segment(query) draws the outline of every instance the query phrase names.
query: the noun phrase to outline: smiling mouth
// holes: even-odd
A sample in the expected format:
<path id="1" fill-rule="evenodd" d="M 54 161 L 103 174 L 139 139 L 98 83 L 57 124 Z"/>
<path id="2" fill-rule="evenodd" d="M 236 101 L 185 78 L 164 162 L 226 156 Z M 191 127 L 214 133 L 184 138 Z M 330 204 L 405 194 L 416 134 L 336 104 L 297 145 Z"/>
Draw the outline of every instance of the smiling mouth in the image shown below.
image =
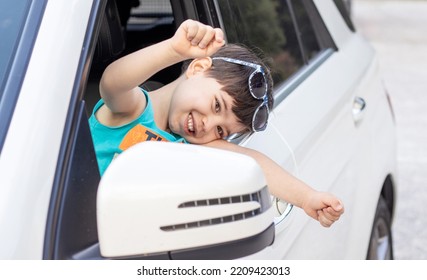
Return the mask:
<path id="1" fill-rule="evenodd" d="M 187 122 L 187 126 L 190 133 L 194 134 L 195 132 L 194 127 L 194 123 L 192 114 L 190 113 L 188 116 Z"/>

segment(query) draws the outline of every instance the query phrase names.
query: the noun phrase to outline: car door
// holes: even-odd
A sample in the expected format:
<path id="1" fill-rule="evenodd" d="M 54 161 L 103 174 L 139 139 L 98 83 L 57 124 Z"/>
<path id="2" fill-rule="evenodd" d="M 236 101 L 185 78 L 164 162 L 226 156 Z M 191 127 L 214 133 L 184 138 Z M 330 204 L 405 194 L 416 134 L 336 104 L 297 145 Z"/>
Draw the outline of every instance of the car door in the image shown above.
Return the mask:
<path id="1" fill-rule="evenodd" d="M 281 130 L 294 152 L 300 177 L 310 185 L 322 191 L 329 191 L 341 198 L 346 207 L 346 213 L 336 225 L 329 229 L 318 228 L 312 221 L 305 224 L 289 251 L 287 257 L 295 258 L 362 259 L 366 257 L 367 247 L 376 205 L 385 177 L 384 173 L 377 172 L 374 163 L 380 149 L 373 149 L 372 144 L 373 125 L 378 119 L 378 115 L 383 114 L 386 103 L 375 101 L 380 95 L 384 97 L 376 71 L 373 49 L 347 25 L 333 1 L 315 1 L 315 8 L 327 28 L 319 32 L 329 33 L 336 46 L 336 50 L 309 76 L 289 96 L 279 107 L 277 113 L 282 114 L 281 120 L 299 120 L 292 122 L 280 122 Z M 299 131 L 299 133 L 288 133 L 291 131 Z M 389 122 L 383 122 L 386 127 Z M 306 244 L 310 244 L 309 250 Z"/>
<path id="2" fill-rule="evenodd" d="M 129 50 L 120 49 L 122 37 L 122 28 L 118 24 L 118 8 L 115 1 L 94 1 L 83 49 L 87 51 L 81 57 L 79 69 L 83 70 L 92 62 L 92 68 L 90 72 L 80 71 L 76 74 L 76 87 L 74 88 L 61 144 L 48 213 L 43 258 L 48 259 L 103 259 L 99 240 L 102 233 L 107 233 L 98 227 L 97 211 L 100 207 L 97 200 L 98 190 L 98 185 L 100 178 L 92 141 L 88 124 L 87 112 L 91 113 L 90 104 L 88 109 L 85 102 L 92 103 L 98 94 L 97 89 L 100 67 L 106 67 L 107 62 L 117 58 L 118 53 Z M 163 37 L 167 37 L 170 31 L 174 32 L 174 25 L 170 3 L 165 1 L 153 3 L 154 7 L 163 10 L 158 17 L 164 19 L 150 24 L 136 24 L 132 27 L 128 26 L 128 39 L 137 33 L 138 40 L 132 42 L 133 37 L 127 41 L 127 48 L 132 48 L 130 44 L 136 44 L 138 48 L 144 47 L 140 44 L 152 44 L 152 40 L 159 40 Z M 178 251 L 170 252 L 156 252 L 142 255 L 120 256 L 120 258 L 156 259 L 187 258 L 192 254 L 186 255 L 190 250 L 186 249 L 183 254 Z M 224 248 L 234 248 L 236 256 L 248 255 L 247 248 L 256 248 L 257 240 L 251 239 L 238 244 L 224 243 Z M 230 256 L 229 252 L 213 255 L 212 251 L 221 251 L 216 249 L 210 250 L 205 246 L 198 248 L 194 245 L 195 249 L 211 257 L 226 258 Z M 177 19 L 182 13 L 183 7 L 175 2 L 174 12 Z M 272 141 L 281 141 L 281 137 L 275 130 L 270 131 Z M 150 217 L 156 218 L 160 211 L 151 208 L 143 213 L 153 213 Z M 270 234 L 270 240 L 274 239 L 274 227 L 270 226 L 266 233 Z M 164 201 L 158 199 L 158 195 L 154 194 L 153 202 L 161 206 Z M 168 79 L 173 75 L 179 75 L 174 66 L 169 72 Z M 157 159 L 169 157 L 171 153 L 157 154 Z M 223 237 L 232 239 L 234 237 L 225 230 Z M 145 5 L 139 11 L 141 17 L 147 16 L 144 12 Z M 147 223 L 146 226 L 155 228 L 154 223 Z M 108 48 L 110 43 L 119 48 Z M 271 216 L 265 222 L 272 224 Z M 283 215 L 277 213 L 278 220 Z M 153 14 L 148 14 L 149 18 L 153 18 Z M 192 256 L 204 256 L 200 253 Z M 95 49 L 98 43 L 102 46 Z M 151 33 L 151 37 L 143 36 Z M 190 237 L 187 243 L 193 241 Z M 145 240 L 137 242 L 151 242 Z M 285 147 L 284 152 L 289 154 Z M 91 62 L 92 52 L 94 58 Z M 88 83 L 86 90 L 84 84 Z M 291 167 L 294 162 L 290 161 Z M 171 242 L 175 239 L 170 237 Z M 96 30 L 100 30 L 98 35 Z"/>
<path id="3" fill-rule="evenodd" d="M 340 51 L 313 1 L 247 1 L 219 0 L 218 4 L 228 41 L 242 43 L 252 46 L 260 47 L 272 61 L 275 84 L 275 104 L 270 125 L 280 135 L 291 151 L 291 157 L 296 161 L 295 170 L 288 170 L 317 190 L 331 192 L 341 198 L 346 206 L 347 212 L 336 225 L 329 229 L 322 228 L 316 221 L 312 220 L 300 209 L 293 211 L 284 223 L 276 227 L 276 243 L 254 257 L 271 258 L 323 258 L 346 258 L 351 247 L 346 246 L 351 235 L 352 213 L 353 203 L 358 183 L 358 163 L 354 158 L 356 143 L 356 128 L 352 110 L 355 99 L 353 89 L 363 67 L 349 69 L 348 58 L 351 54 Z M 269 141 L 268 135 L 260 133 L 247 140 L 244 145 L 263 151 L 263 145 Z M 335 7 L 327 7 L 332 8 L 333 16 L 337 18 L 336 29 L 342 29 L 349 34 L 348 30 Z M 282 164 L 283 158 L 277 162 Z"/>
<path id="4" fill-rule="evenodd" d="M 275 84 L 275 106 L 270 119 L 270 125 L 266 131 L 237 142 L 265 153 L 283 167 L 318 190 L 332 192 L 342 199 L 346 207 L 346 215 L 331 229 L 322 228 L 319 223 L 311 219 L 300 209 L 294 209 L 285 202 L 274 201 L 276 209 L 276 239 L 273 245 L 249 257 L 258 259 L 279 258 L 364 258 L 373 215 L 372 206 L 378 198 L 380 186 L 373 188 L 367 183 L 370 177 L 360 178 L 359 173 L 370 170 L 364 159 L 372 150 L 363 148 L 368 140 L 361 138 L 367 129 L 367 123 L 359 114 L 364 108 L 359 101 L 367 98 L 362 88 L 358 87 L 359 79 L 371 64 L 372 49 L 350 31 L 332 1 L 276 1 L 272 0 L 254 1 L 219 0 L 215 1 L 195 1 L 171 2 L 174 17 L 170 17 L 169 11 L 158 17 L 168 16 L 167 21 L 158 21 L 161 32 L 156 32 L 160 39 L 174 31 L 172 24 L 177 25 L 186 18 L 193 18 L 212 25 L 221 27 L 225 30 L 228 42 L 244 43 L 250 46 L 261 48 L 272 61 Z M 60 188 L 56 198 L 59 206 L 52 215 L 62 215 L 64 223 L 51 227 L 57 243 L 48 250 L 47 258 L 99 258 L 95 221 L 95 195 L 99 177 L 84 175 L 97 173 L 83 106 L 79 101 L 74 108 L 73 125 L 68 132 L 72 140 L 64 142 L 63 155 L 71 155 L 63 162 L 62 173 L 57 173 L 57 179 L 68 184 Z M 166 75 L 169 80 L 180 73 L 174 70 Z M 148 38 L 139 34 L 134 39 Z M 368 188 L 372 189 L 372 196 L 367 195 Z M 88 164 L 83 168 L 79 167 L 81 162 Z M 76 183 L 76 179 L 82 180 L 86 184 Z M 78 149 L 80 153 L 69 153 Z M 76 200 L 79 206 L 76 214 Z M 364 208 L 364 200 L 369 202 Z M 165 22 L 168 28 L 164 29 Z"/>
<path id="5" fill-rule="evenodd" d="M 2 1 L 2 27 L 9 32 L 17 32 L 14 40 L 7 42 L 12 44 L 10 64 L 6 63 L 6 82 L 0 86 L 2 91 L 1 100 L 1 114 L 2 120 L 1 137 L 0 176 L 1 180 L 0 189 L 1 258 L 14 259 L 33 259 L 50 258 L 49 254 L 44 254 L 44 250 L 54 245 L 56 241 L 51 234 L 58 226 L 57 219 L 62 210 L 58 206 L 61 200 L 64 183 L 64 163 L 69 159 L 70 151 L 66 143 L 76 135 L 72 133 L 78 125 L 74 119 L 79 109 L 78 94 L 83 85 L 82 78 L 88 59 L 90 36 L 85 39 L 86 33 L 94 25 L 100 1 L 53 1 L 21 0 L 5 7 Z M 12 16 L 4 18 L 3 12 Z"/>

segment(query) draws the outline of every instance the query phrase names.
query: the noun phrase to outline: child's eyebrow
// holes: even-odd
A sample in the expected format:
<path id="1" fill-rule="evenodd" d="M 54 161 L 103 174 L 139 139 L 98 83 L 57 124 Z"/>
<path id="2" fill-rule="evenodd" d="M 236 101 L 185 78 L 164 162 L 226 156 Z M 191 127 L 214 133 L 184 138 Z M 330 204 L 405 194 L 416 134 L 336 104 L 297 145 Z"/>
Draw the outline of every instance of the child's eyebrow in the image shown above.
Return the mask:
<path id="1" fill-rule="evenodd" d="M 223 96 L 224 95 L 220 95 L 220 96 L 222 103 L 224 106 L 225 111 L 228 111 L 228 107 Z"/>

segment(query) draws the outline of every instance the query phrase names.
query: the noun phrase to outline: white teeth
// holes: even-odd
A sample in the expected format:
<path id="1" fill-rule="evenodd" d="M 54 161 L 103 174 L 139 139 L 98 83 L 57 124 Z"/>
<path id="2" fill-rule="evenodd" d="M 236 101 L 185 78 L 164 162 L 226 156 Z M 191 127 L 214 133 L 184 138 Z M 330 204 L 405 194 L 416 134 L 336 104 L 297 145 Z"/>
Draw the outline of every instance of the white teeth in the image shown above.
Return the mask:
<path id="1" fill-rule="evenodd" d="M 188 127 L 189 131 L 194 132 L 193 121 L 192 114 L 189 114 L 188 121 Z"/>

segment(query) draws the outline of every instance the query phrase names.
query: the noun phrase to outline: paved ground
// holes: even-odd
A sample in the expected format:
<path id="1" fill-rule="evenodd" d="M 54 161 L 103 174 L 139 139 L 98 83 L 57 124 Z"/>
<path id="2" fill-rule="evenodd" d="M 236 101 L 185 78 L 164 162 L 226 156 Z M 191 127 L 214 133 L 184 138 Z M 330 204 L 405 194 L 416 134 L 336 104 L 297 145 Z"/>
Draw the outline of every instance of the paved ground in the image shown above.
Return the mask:
<path id="1" fill-rule="evenodd" d="M 399 186 L 399 200 L 397 206 L 397 215 L 393 226 L 395 255 L 395 259 L 427 259 L 427 1 L 393 0 L 355 0 L 353 6 L 353 19 L 359 31 L 372 42 L 380 57 L 380 63 L 384 77 L 385 84 L 391 96 L 395 111 L 397 123 L 398 142 Z"/>

